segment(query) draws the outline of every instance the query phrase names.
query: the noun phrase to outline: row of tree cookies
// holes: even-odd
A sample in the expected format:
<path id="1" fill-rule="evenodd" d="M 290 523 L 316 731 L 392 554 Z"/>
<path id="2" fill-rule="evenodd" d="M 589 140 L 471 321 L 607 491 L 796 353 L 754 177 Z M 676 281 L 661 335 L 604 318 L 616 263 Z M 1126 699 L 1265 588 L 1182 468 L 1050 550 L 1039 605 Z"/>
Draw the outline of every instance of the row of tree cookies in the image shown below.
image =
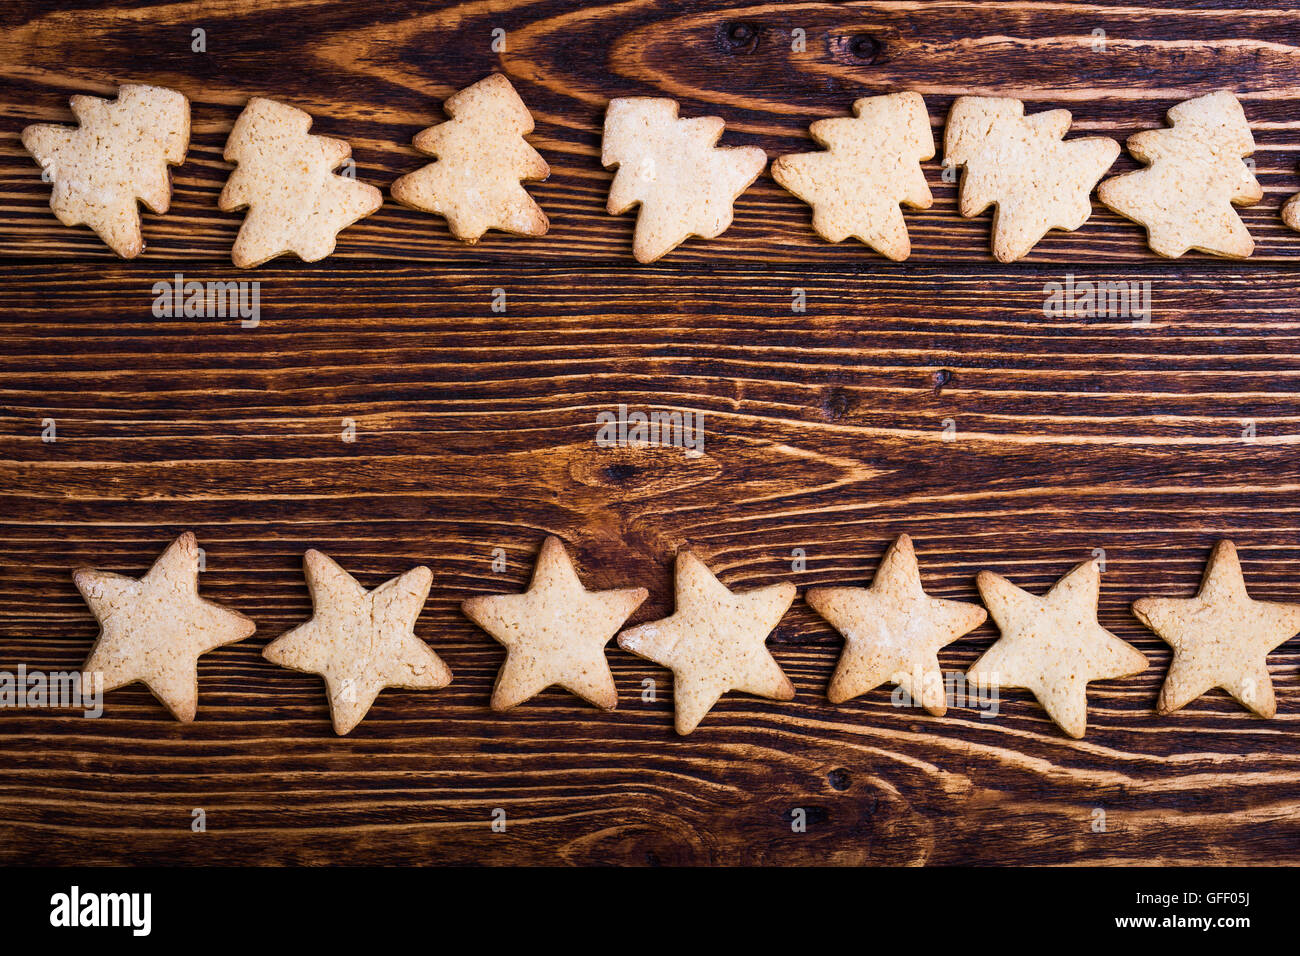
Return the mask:
<path id="1" fill-rule="evenodd" d="M 1121 152 L 1118 142 L 1100 136 L 1064 141 L 1072 120 L 1067 110 L 1027 115 L 1017 99 L 965 96 L 954 101 L 945 130 L 945 165 L 964 168 L 959 212 L 973 218 L 994 205 L 992 252 L 1003 263 L 1021 259 L 1051 229 L 1076 230 L 1091 216 L 1091 193 Z M 189 140 L 189 103 L 181 93 L 157 87 L 128 84 L 114 101 L 75 95 L 70 104 L 81 126 L 33 125 L 23 131 L 23 142 L 53 184 L 51 207 L 64 225 L 89 225 L 121 256 L 132 258 L 144 249 L 137 200 L 164 214 L 172 193 L 168 165 L 183 163 Z M 1099 185 L 1100 202 L 1146 227 L 1151 248 L 1173 258 L 1193 249 L 1231 257 L 1250 256 L 1254 243 L 1233 206 L 1259 202 L 1263 191 L 1243 158 L 1255 151 L 1249 123 L 1233 93 L 1222 91 L 1180 103 L 1169 112 L 1171 128 L 1147 130 L 1128 139 L 1128 149 L 1148 167 L 1114 177 Z M 253 97 L 239 117 L 225 146 L 225 160 L 238 164 L 218 199 L 222 211 L 248 210 L 231 255 L 236 266 L 251 268 L 286 252 L 314 262 L 333 252 L 338 232 L 380 208 L 381 191 L 335 171 L 351 157 L 347 142 L 310 134 L 309 114 L 273 100 Z M 716 237 L 730 226 L 735 199 L 755 181 L 768 161 L 758 147 L 718 148 L 725 124 L 719 117 L 681 118 L 671 98 L 614 98 L 606 111 L 601 160 L 617 170 L 606 207 L 615 216 L 639 206 L 633 249 L 639 263 L 655 261 L 691 236 Z M 934 158 L 935 146 L 925 103 L 919 93 L 909 92 L 857 99 L 853 117 L 813 122 L 810 135 L 825 151 L 781 156 L 771 164 L 775 180 L 813 207 L 813 228 L 832 243 L 853 236 L 893 260 L 907 259 L 911 244 L 899 204 L 923 210 L 933 202 L 920 162 Z M 520 183 L 547 178 L 549 165 L 523 138 L 534 129 L 532 116 L 505 76 L 495 74 L 449 97 L 444 107 L 451 120 L 419 132 L 413 146 L 437 161 L 394 181 L 390 194 L 402 204 L 446 217 L 453 236 L 472 244 L 490 228 L 528 237 L 545 234 L 549 220 Z M 1299 195 L 1282 209 L 1286 224 L 1300 230 Z"/>
<path id="2" fill-rule="evenodd" d="M 369 591 L 326 555 L 311 549 L 303 561 L 314 608 L 312 619 L 272 641 L 262 654 L 275 664 L 324 677 L 335 733 L 346 734 L 361 721 L 383 688 L 437 689 L 451 682 L 451 670 L 413 630 L 433 580 L 428 567 L 417 567 Z M 197 707 L 197 658 L 209 650 L 252 636 L 252 620 L 198 596 L 200 556 L 195 536 L 186 532 L 171 545 L 142 579 L 83 568 L 72 576 L 102 629 L 82 671 L 101 676 L 104 691 L 142 680 L 179 721 L 192 721 Z M 461 604 L 466 615 L 508 649 L 490 700 L 494 710 L 510 709 L 555 684 L 604 709 L 614 710 L 618 696 L 604 648 L 648 595 L 646 588 L 587 591 L 557 537 L 544 540 L 527 592 L 472 597 Z M 976 577 L 980 595 L 1002 636 L 965 674 L 975 688 L 1028 687 L 1063 731 L 1077 739 L 1086 733 L 1087 682 L 1133 675 L 1148 667 L 1142 653 L 1098 624 L 1100 566 L 1092 560 L 1076 566 L 1040 598 L 985 570 Z M 797 591 L 789 582 L 733 593 L 690 551 L 676 559 L 674 614 L 621 632 L 618 646 L 673 671 L 676 731 L 689 735 L 723 694 L 733 690 L 777 700 L 792 700 L 795 689 L 765 645 Z M 903 534 L 888 549 L 869 588 L 819 587 L 807 590 L 806 601 L 845 637 L 845 645 L 827 692 L 838 704 L 892 681 L 934 716 L 946 713 L 945 685 L 936 652 L 985 622 L 985 607 L 926 595 L 912 542 Z M 1132 604 L 1135 615 L 1173 648 L 1173 658 L 1156 709 L 1166 715 L 1218 686 L 1263 718 L 1277 710 L 1265 656 L 1300 631 L 1300 606 L 1250 599 L 1234 545 L 1221 540 L 1212 551 L 1199 591 L 1193 598 L 1143 598 Z"/>

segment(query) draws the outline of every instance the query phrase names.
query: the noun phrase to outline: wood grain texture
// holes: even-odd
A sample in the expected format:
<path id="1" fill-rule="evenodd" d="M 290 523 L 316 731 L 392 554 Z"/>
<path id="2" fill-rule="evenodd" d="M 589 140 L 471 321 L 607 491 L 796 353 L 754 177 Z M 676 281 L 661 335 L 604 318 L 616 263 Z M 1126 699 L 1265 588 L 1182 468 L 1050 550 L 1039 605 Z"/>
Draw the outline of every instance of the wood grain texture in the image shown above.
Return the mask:
<path id="1" fill-rule="evenodd" d="M 1263 722 L 1217 691 L 1164 719 L 1153 712 L 1169 652 L 1127 610 L 1138 595 L 1190 595 L 1214 540 L 1234 538 L 1254 597 L 1300 602 L 1300 276 L 1276 206 L 1296 187 L 1300 70 L 1293 49 L 1300 13 L 1235 5 L 957 4 L 360 6 L 320 3 L 15 8 L 17 28 L 0 37 L 0 94 L 9 117 L 0 150 L 0 669 L 78 667 L 97 631 L 68 574 L 81 563 L 139 575 L 176 532 L 194 529 L 207 553 L 204 593 L 253 617 L 256 636 L 202 658 L 198 721 L 181 727 L 139 685 L 110 693 L 100 720 L 65 711 L 0 709 L 0 863 L 1300 863 L 1300 639 L 1270 656 L 1280 714 Z M 1047 239 L 1025 263 L 1000 267 L 987 256 L 988 220 L 961 221 L 933 166 L 936 208 L 908 216 L 916 254 L 904 265 L 814 238 L 807 209 L 765 178 L 739 203 L 736 227 L 715 242 L 692 241 L 652 269 L 630 262 L 631 217 L 605 217 L 597 129 L 607 96 L 660 91 L 730 120 L 729 142 L 802 149 L 808 119 L 840 112 L 859 93 L 906 86 L 925 92 L 936 124 L 957 92 L 1018 92 L 1037 106 L 1069 105 L 1080 130 L 1123 134 L 1153 124 L 1179 98 L 1226 85 L 1238 90 L 1256 127 L 1266 202 L 1245 214 L 1260 251 L 1249 263 L 1155 259 L 1136 228 L 1100 210 L 1080 233 Z M 608 716 L 556 690 L 502 716 L 486 706 L 504 651 L 457 612 L 464 596 L 523 588 L 542 537 L 562 536 L 589 587 L 647 586 L 635 623 L 668 613 L 674 552 L 694 547 L 729 585 L 867 583 L 890 539 L 912 534 L 931 594 L 975 601 L 974 574 L 987 567 L 1038 591 L 1098 547 L 1107 555 L 1099 619 L 1151 659 L 1144 675 L 1093 684 L 1088 737 L 1067 739 L 1026 692 L 1006 691 L 995 720 L 959 705 L 941 719 L 891 706 L 886 689 L 833 708 L 824 693 L 841 641 L 799 598 L 771 644 L 799 693 L 786 704 L 729 694 L 688 739 L 674 735 L 668 672 L 610 646 L 621 705 Z M 539 242 L 491 236 L 472 249 L 450 240 L 442 221 L 391 205 L 341 237 L 340 254 L 310 267 L 284 260 L 248 273 L 227 264 L 238 219 L 215 212 L 225 134 L 248 94 L 278 94 L 318 115 L 317 129 L 352 141 L 362 178 L 382 186 L 422 162 L 404 143 L 438 117 L 441 98 L 495 68 L 505 68 L 539 118 L 536 142 L 556 172 L 534 191 L 556 228 Z M 88 232 L 60 228 L 16 133 L 27 120 L 67 118 L 66 95 L 130 79 L 171 84 L 195 98 L 196 138 L 170 216 L 145 218 L 150 249 L 136 262 L 115 262 Z M 456 674 L 442 692 L 386 691 L 349 738 L 334 737 L 319 679 L 269 666 L 260 648 L 311 613 L 299 563 L 306 547 L 322 548 L 372 586 L 418 562 L 434 569 L 433 594 L 416 627 Z M 153 284 L 180 271 L 193 280 L 260 280 L 262 322 L 152 316 Z M 1043 316 L 1044 284 L 1065 277 L 1151 282 L 1152 323 Z M 706 449 L 597 447 L 596 415 L 620 405 L 702 412 Z M 946 670 L 967 667 L 996 637 L 988 624 L 940 654 Z M 808 54 L 793 59 L 783 38 L 797 21 L 809 32 Z M 1112 51 L 1096 61 L 1080 46 L 1099 24 Z M 209 54 L 189 54 L 190 24 L 208 29 Z M 505 55 L 487 49 L 493 25 L 508 29 Z M 192 809 L 206 810 L 208 832 L 190 832 Z M 58 441 L 42 442 L 42 420 L 55 420 Z"/>

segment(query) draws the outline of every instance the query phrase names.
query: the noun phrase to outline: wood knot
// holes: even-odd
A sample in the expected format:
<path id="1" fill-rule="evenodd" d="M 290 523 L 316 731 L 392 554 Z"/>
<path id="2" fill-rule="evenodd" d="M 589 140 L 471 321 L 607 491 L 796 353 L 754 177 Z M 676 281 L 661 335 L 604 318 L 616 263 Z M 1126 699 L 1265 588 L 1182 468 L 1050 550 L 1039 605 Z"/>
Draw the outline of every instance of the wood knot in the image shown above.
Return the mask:
<path id="1" fill-rule="evenodd" d="M 827 778 L 829 783 L 832 788 L 838 791 L 844 791 L 848 789 L 850 785 L 850 776 L 848 771 L 844 768 L 837 768 L 830 771 Z"/>
<path id="2" fill-rule="evenodd" d="M 628 448 L 603 448 L 594 456 L 586 445 L 574 445 L 568 465 L 568 476 L 580 486 L 614 491 L 621 495 L 645 495 L 666 493 L 704 484 L 718 477 L 721 470 L 717 462 L 707 455 L 692 458 L 681 448 L 652 446 Z"/>
<path id="3" fill-rule="evenodd" d="M 941 393 L 942 389 L 955 381 L 955 373 L 947 369 L 936 370 L 932 375 L 932 383 L 934 392 L 937 394 Z"/>
<path id="4" fill-rule="evenodd" d="M 617 462 L 606 465 L 603 469 L 604 476 L 611 484 L 623 484 L 635 477 L 637 472 L 635 465 L 625 462 Z"/>
<path id="5" fill-rule="evenodd" d="M 854 62 L 860 64 L 873 64 L 886 61 L 884 41 L 870 34 L 850 35 L 832 35 L 827 36 L 828 52 L 836 59 L 842 62 Z"/>
<path id="6" fill-rule="evenodd" d="M 822 404 L 822 411 L 825 418 L 830 421 L 837 421 L 845 417 L 851 409 L 852 402 L 848 394 L 843 388 L 837 386 L 830 389 Z"/>
<path id="7" fill-rule="evenodd" d="M 869 64 L 875 64 L 883 52 L 883 45 L 881 41 L 874 37 L 867 35 L 861 35 L 850 38 L 848 44 L 849 53 L 857 59 Z"/>
<path id="8" fill-rule="evenodd" d="M 751 54 L 757 49 L 760 31 L 758 25 L 750 21 L 733 21 L 720 26 L 720 36 L 723 48 L 727 52 L 735 54 Z"/>

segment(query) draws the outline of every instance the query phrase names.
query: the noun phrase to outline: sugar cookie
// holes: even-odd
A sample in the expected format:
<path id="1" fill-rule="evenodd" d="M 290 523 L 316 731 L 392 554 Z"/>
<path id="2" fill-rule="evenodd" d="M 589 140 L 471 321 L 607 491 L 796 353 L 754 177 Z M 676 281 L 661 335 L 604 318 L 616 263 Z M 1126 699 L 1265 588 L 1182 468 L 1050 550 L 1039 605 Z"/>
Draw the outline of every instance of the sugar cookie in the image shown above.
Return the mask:
<path id="1" fill-rule="evenodd" d="M 827 693 L 830 701 L 837 704 L 868 692 L 888 681 L 900 686 L 912 701 L 937 717 L 946 713 L 946 691 L 936 652 L 985 622 L 986 611 L 978 605 L 929 597 L 923 590 L 917 558 L 910 538 L 904 533 L 891 545 L 878 567 L 870 588 L 840 587 L 811 588 L 805 593 L 806 602 L 845 636 L 845 644 Z"/>
<path id="2" fill-rule="evenodd" d="M 1241 160 L 1254 152 L 1253 136 L 1243 110 L 1231 92 L 1221 91 L 1175 105 L 1168 113 L 1171 128 L 1146 130 L 1130 137 L 1126 145 L 1131 155 L 1149 166 L 1105 180 L 1097 191 L 1101 203 L 1147 228 L 1149 247 L 1162 256 L 1177 257 L 1192 249 L 1239 259 L 1250 256 L 1255 244 L 1234 206 L 1257 203 L 1264 194 L 1250 167 Z"/>
<path id="3" fill-rule="evenodd" d="M 817 121 L 810 126 L 811 137 L 827 151 L 784 155 L 772 161 L 772 176 L 779 184 L 813 207 L 813 229 L 824 238 L 836 243 L 852 235 L 892 260 L 905 260 L 910 253 L 910 240 L 899 203 L 918 209 L 929 209 L 933 201 L 920 162 L 934 158 L 935 146 L 924 101 L 918 93 L 908 92 L 857 99 L 852 106 L 856 118 L 836 118 Z"/>
<path id="4" fill-rule="evenodd" d="M 669 668 L 674 674 L 675 723 L 678 734 L 689 734 L 725 692 L 733 690 L 779 700 L 793 699 L 794 687 L 766 648 L 766 640 L 794 599 L 795 587 L 787 582 L 742 592 L 732 592 L 721 583 L 700 559 L 689 552 L 680 552 L 676 561 L 676 611 L 669 617 L 626 630 L 618 636 L 619 647 Z"/>
<path id="5" fill-rule="evenodd" d="M 489 228 L 523 236 L 542 236 L 548 231 L 548 218 L 523 187 L 521 181 L 541 181 L 549 177 L 549 165 L 523 137 L 535 129 L 532 116 L 505 75 L 494 74 L 446 99 L 444 109 L 452 120 L 423 130 L 412 141 L 416 149 L 438 160 L 396 180 L 390 190 L 395 200 L 411 207 L 444 216 L 454 237 L 470 243 L 476 242 Z"/>
<path id="6" fill-rule="evenodd" d="M 159 215 L 169 210 L 172 182 L 169 166 L 183 164 L 190 137 L 190 109 L 188 99 L 178 92 L 156 86 L 122 85 L 115 101 L 84 95 L 70 97 L 71 108 L 79 127 L 40 123 L 24 128 L 21 142 L 43 168 L 52 185 L 50 206 L 64 226 L 89 225 L 118 256 L 130 259 L 145 249 L 137 200 Z"/>
<path id="7" fill-rule="evenodd" d="M 980 688 L 1021 687 L 1031 690 L 1055 722 L 1071 737 L 1081 738 L 1086 731 L 1087 709 L 1086 686 L 1089 681 L 1129 676 L 1140 672 L 1148 666 L 1145 657 L 1135 648 L 1101 627 L 1097 619 L 1101 572 L 1095 559 L 1078 564 L 1041 598 L 1015 586 L 1001 576 L 985 570 L 976 579 L 982 598 L 1003 636 L 968 670 L 967 679 Z"/>
<path id="8" fill-rule="evenodd" d="M 110 690 L 141 680 L 180 722 L 192 722 L 198 705 L 197 661 L 200 656 L 216 648 L 249 638 L 256 628 L 253 622 L 243 615 L 198 596 L 200 554 L 195 535 L 188 532 L 175 539 L 142 579 L 85 568 L 74 571 L 73 580 L 101 626 L 100 636 L 82 668 L 87 674 L 102 673 L 104 690 Z"/>
<path id="9" fill-rule="evenodd" d="M 524 593 L 480 596 L 463 601 L 462 612 L 507 648 L 507 657 L 498 674 L 490 703 L 494 710 L 506 710 L 557 684 L 603 710 L 615 709 L 618 693 L 605 656 L 605 646 L 649 593 L 644 588 L 592 591 L 584 589 L 559 538 L 549 537 L 543 542 L 528 590 Z"/>
<path id="10" fill-rule="evenodd" d="M 232 260 L 237 267 L 254 267 L 284 253 L 294 253 L 306 262 L 319 261 L 334 252 L 338 232 L 381 208 L 382 194 L 375 187 L 332 172 L 351 157 L 351 149 L 345 141 L 309 134 L 313 118 L 304 111 L 270 99 L 252 98 L 237 120 L 225 147 L 224 160 L 238 164 L 219 196 L 219 208 L 226 212 L 248 209 L 232 251 Z"/>
<path id="11" fill-rule="evenodd" d="M 766 153 L 756 147 L 716 148 L 725 126 L 719 117 L 678 118 L 678 102 L 668 98 L 632 97 L 613 99 L 606 110 L 601 160 L 605 168 L 618 167 L 609 192 L 607 210 L 612 215 L 621 215 L 640 203 L 632 249 L 638 263 L 653 262 L 692 236 L 714 238 L 726 230 L 732 222 L 734 200 L 755 181 L 766 163 Z"/>
<path id="12" fill-rule="evenodd" d="M 1173 658 L 1158 701 L 1158 713 L 1169 714 L 1212 689 L 1221 687 L 1246 708 L 1265 718 L 1276 714 L 1276 700 L 1265 656 L 1300 631 L 1300 605 L 1253 600 L 1248 596 L 1236 548 L 1230 540 L 1217 543 L 1207 563 L 1198 593 L 1192 599 L 1143 598 L 1133 603 L 1134 614 L 1173 649 Z"/>
<path id="13" fill-rule="evenodd" d="M 945 165 L 965 168 L 960 187 L 959 212 L 966 217 L 976 217 L 994 204 L 992 250 L 999 262 L 1012 262 L 1025 256 L 1050 229 L 1077 230 L 1092 215 L 1091 192 L 1119 154 L 1119 143 L 1106 137 L 1089 137 L 1063 141 L 1071 123 L 1071 114 L 1062 108 L 1025 117 L 1023 103 L 1018 99 L 962 96 L 952 104 L 945 133 Z"/>
<path id="14" fill-rule="evenodd" d="M 330 557 L 311 549 L 304 556 L 304 568 L 313 603 L 313 618 L 269 643 L 262 654 L 266 659 L 289 669 L 318 674 L 325 679 L 334 731 L 343 736 L 361 721 L 384 688 L 438 689 L 450 683 L 452 673 L 434 651 L 414 634 L 414 625 L 429 594 L 432 575 L 427 567 L 418 566 L 368 592 Z"/>

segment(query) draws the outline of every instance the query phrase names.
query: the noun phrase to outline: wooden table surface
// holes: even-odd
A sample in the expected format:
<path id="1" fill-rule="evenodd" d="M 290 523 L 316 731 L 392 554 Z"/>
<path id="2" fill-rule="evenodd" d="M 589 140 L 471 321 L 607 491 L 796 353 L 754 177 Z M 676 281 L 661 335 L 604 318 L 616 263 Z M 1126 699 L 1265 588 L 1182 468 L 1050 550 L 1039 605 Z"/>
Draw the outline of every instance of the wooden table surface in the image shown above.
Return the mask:
<path id="1" fill-rule="evenodd" d="M 69 576 L 81 564 L 138 575 L 179 531 L 195 530 L 207 554 L 204 593 L 253 617 L 257 634 L 202 658 L 197 722 L 177 724 L 140 684 L 109 693 L 98 721 L 69 710 L 0 710 L 0 863 L 1300 863 L 1300 639 L 1269 657 L 1280 712 L 1265 722 L 1216 691 L 1163 719 L 1153 709 L 1170 653 L 1128 610 L 1139 595 L 1190 596 L 1214 541 L 1234 539 L 1255 598 L 1300 601 L 1299 238 L 1277 213 L 1300 183 L 1300 13 L 1272 4 L 905 3 L 291 3 L 77 4 L 63 11 L 16 0 L 0 33 L 0 335 L 0 669 L 75 670 L 98 633 Z M 726 145 L 758 144 L 771 155 L 808 149 L 811 120 L 845 114 L 857 96 L 910 88 L 924 94 L 937 137 L 956 94 L 1018 95 L 1031 110 L 1070 108 L 1076 134 L 1128 135 L 1158 125 L 1175 102 L 1225 86 L 1238 94 L 1254 129 L 1264 201 L 1242 214 L 1258 245 L 1250 261 L 1156 257 L 1139 227 L 1100 207 L 1078 233 L 1053 233 L 1014 266 L 990 259 L 988 218 L 961 220 L 938 161 L 925 165 L 936 203 L 906 216 L 915 252 L 902 264 L 813 234 L 809 209 L 764 175 L 736 204 L 736 224 L 716 241 L 692 240 L 650 268 L 631 260 L 632 216 L 606 216 L 598 136 L 607 99 L 632 93 L 675 96 L 688 115 L 723 115 Z M 1038 591 L 1099 548 L 1106 554 L 1099 621 L 1148 655 L 1145 674 L 1092 685 L 1087 738 L 1067 739 L 1026 691 L 1004 691 L 996 720 L 964 705 L 939 718 L 891 706 L 887 688 L 835 707 L 824 696 L 842 641 L 799 598 L 770 641 L 798 691 L 788 704 L 728 694 L 688 739 L 673 733 L 669 673 L 611 646 L 621 705 L 608 716 L 556 689 L 503 716 L 486 705 L 504 650 L 458 613 L 465 596 L 522 589 L 543 536 L 563 537 L 589 587 L 648 586 L 636 623 L 669 613 L 673 554 L 691 546 L 732 586 L 866 584 L 890 539 L 911 534 L 932 595 L 975 601 L 974 574 L 988 567 Z M 500 69 L 531 107 L 552 178 L 530 189 L 554 224 L 541 240 L 491 234 L 473 248 L 452 240 L 442 219 L 387 203 L 313 266 L 288 258 L 242 273 L 228 259 L 241 216 L 217 211 L 226 134 L 249 95 L 270 95 L 310 111 L 317 131 L 352 143 L 359 178 L 383 188 L 425 162 L 408 144 L 451 93 Z M 120 82 L 160 83 L 191 97 L 194 138 L 167 216 L 145 215 L 146 254 L 120 262 L 87 230 L 61 227 L 18 133 L 29 121 L 70 121 L 70 93 L 111 94 Z M 385 691 L 351 736 L 333 735 L 321 681 L 262 661 L 264 644 L 311 613 L 300 557 L 320 547 L 372 586 L 420 562 L 434 570 L 434 591 L 416 627 L 456 674 L 441 692 Z M 596 415 L 619 406 L 702 412 L 706 452 L 596 446 Z M 1150 281 L 1152 320 L 1043 317 L 1044 285 L 1066 278 Z M 154 282 L 259 280 L 262 322 L 153 317 Z M 996 638 L 990 623 L 941 653 L 946 670 L 963 670 Z M 207 53 L 191 51 L 192 29 L 206 30 Z"/>

